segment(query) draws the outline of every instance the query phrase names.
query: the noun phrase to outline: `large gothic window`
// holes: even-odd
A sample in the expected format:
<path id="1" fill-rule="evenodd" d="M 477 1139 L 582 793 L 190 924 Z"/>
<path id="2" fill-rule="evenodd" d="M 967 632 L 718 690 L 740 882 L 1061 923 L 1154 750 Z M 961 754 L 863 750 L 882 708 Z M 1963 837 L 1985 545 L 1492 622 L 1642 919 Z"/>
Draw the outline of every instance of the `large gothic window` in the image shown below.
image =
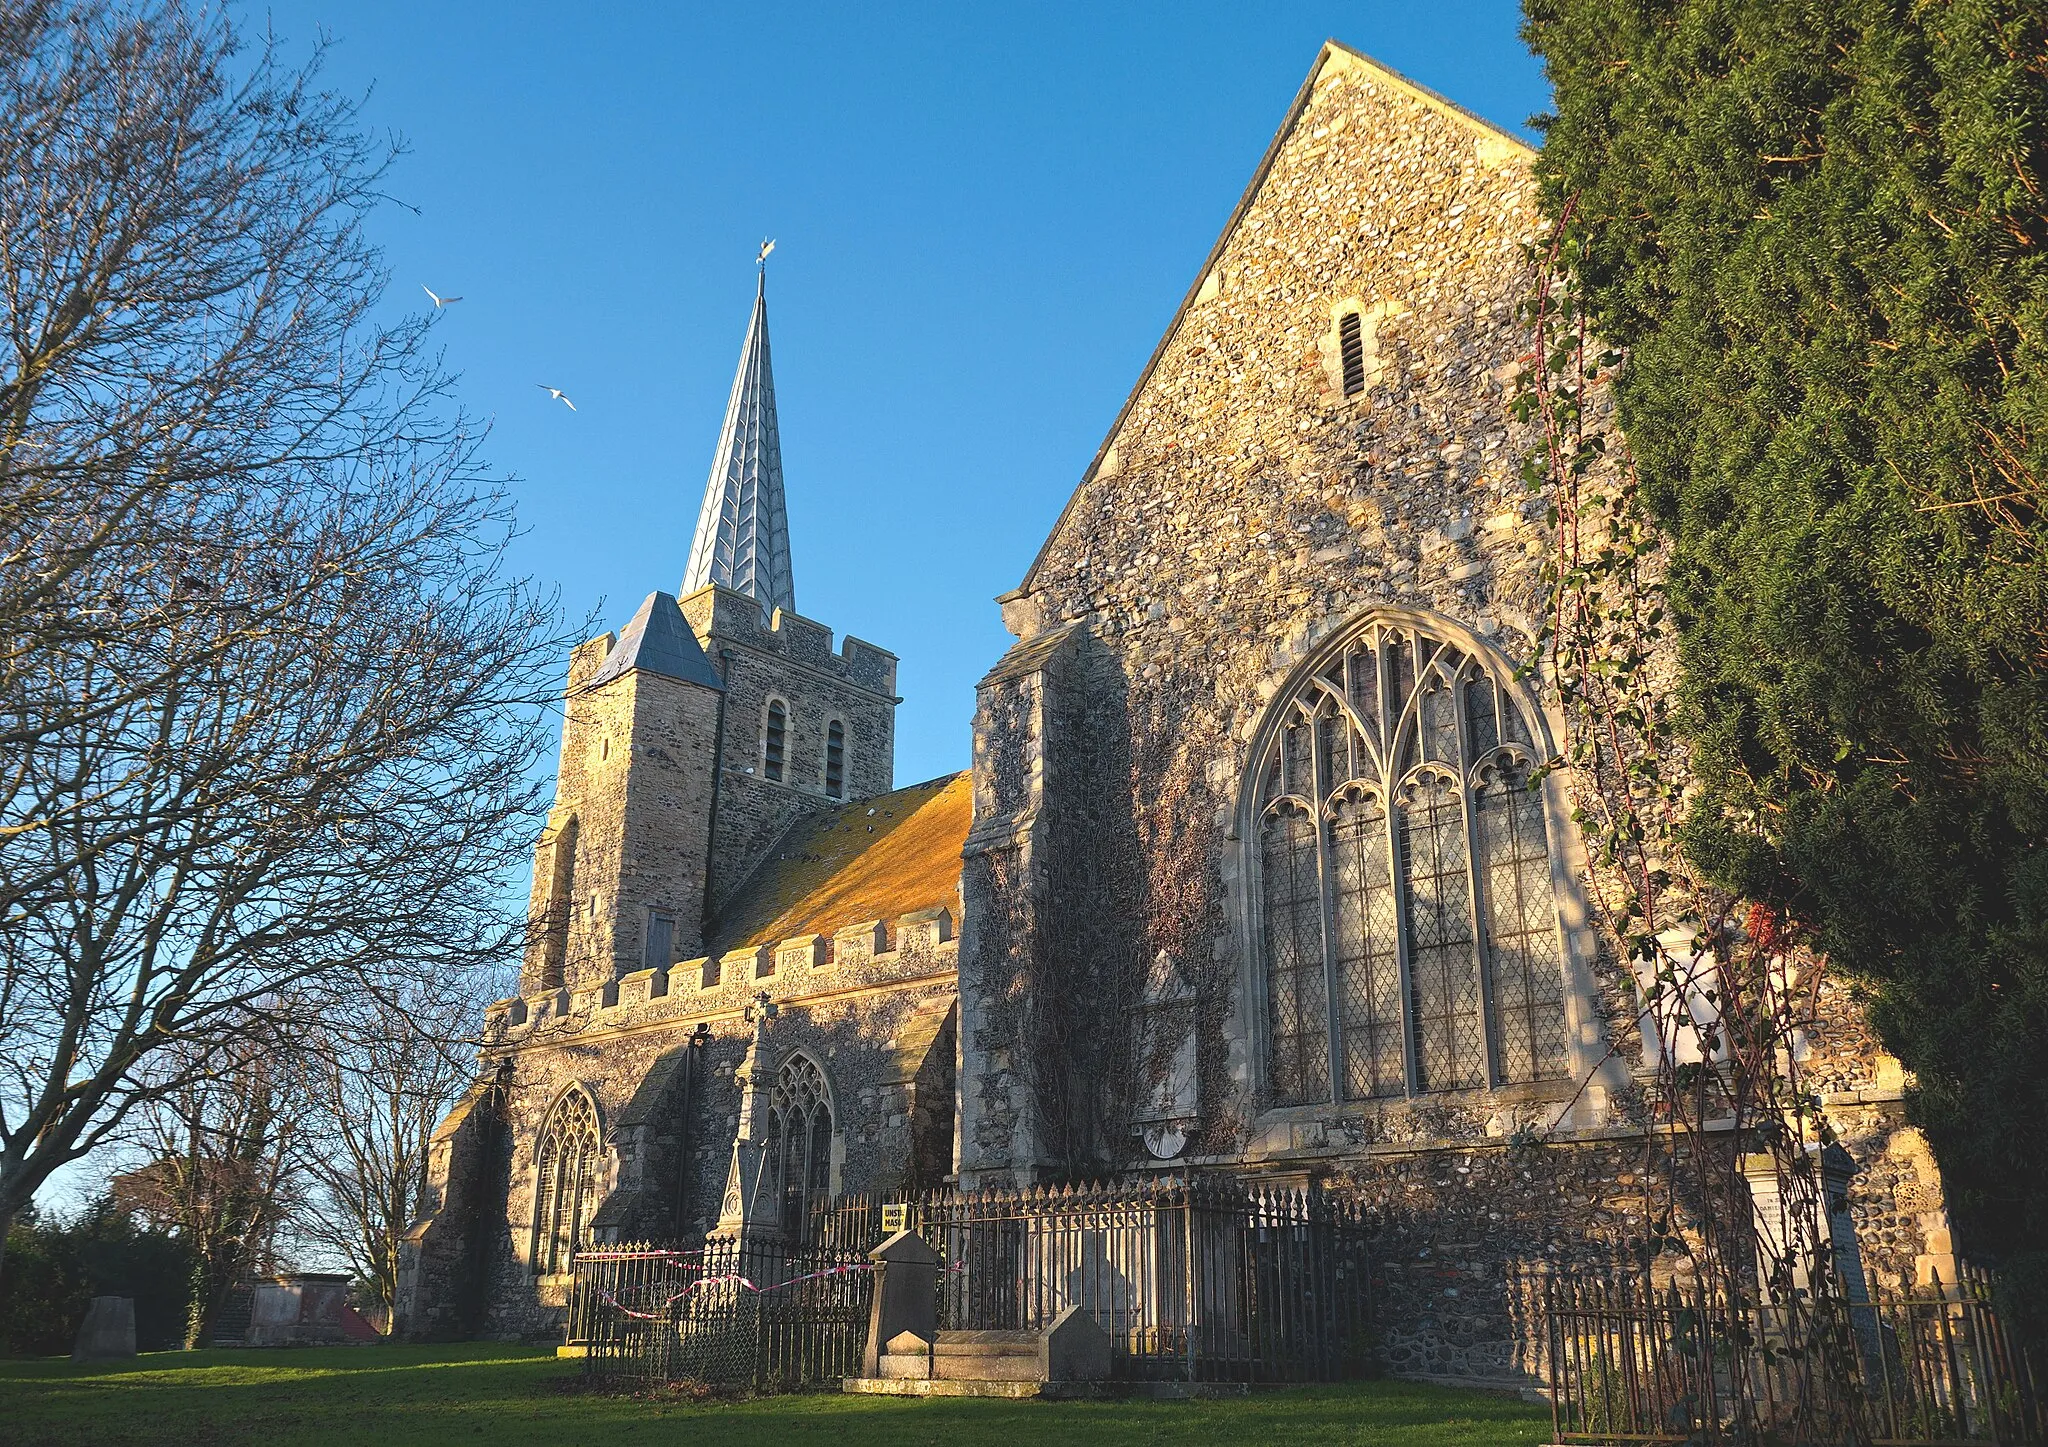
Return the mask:
<path id="1" fill-rule="evenodd" d="M 596 1111 L 591 1099 L 582 1089 L 571 1089 L 556 1103 L 539 1135 L 531 1262 L 535 1274 L 546 1275 L 569 1271 L 575 1252 L 583 1248 L 597 1202 L 602 1158 Z"/>
<path id="2" fill-rule="evenodd" d="M 1268 1079 L 1277 1104 L 1308 1104 L 1563 1078 L 1569 1074 L 1560 936 L 1543 799 L 1531 782 L 1538 761 L 1532 728 L 1499 666 L 1409 623 L 1374 621 L 1354 630 L 1343 647 L 1279 698 L 1256 780 L 1254 861 L 1266 994 Z"/>
<path id="3" fill-rule="evenodd" d="M 768 1156 L 781 1202 L 781 1221 L 786 1237 L 792 1241 L 805 1240 L 830 1199 L 833 1116 L 823 1073 L 807 1054 L 792 1054 L 779 1070 L 770 1097 L 770 1134 Z"/>

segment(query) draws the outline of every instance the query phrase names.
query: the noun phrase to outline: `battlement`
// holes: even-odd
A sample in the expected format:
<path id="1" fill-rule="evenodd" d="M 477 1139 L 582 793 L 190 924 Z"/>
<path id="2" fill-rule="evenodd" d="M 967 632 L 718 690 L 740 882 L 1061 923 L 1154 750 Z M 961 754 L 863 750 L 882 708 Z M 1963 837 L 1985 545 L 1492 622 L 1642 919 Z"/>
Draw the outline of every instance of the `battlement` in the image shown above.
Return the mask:
<path id="1" fill-rule="evenodd" d="M 897 655 L 848 634 L 835 655 L 832 628 L 779 607 L 764 621 L 760 604 L 753 596 L 714 584 L 698 589 L 679 601 L 684 615 L 706 653 L 717 658 L 721 647 L 736 645 L 764 652 L 824 673 L 857 687 L 894 699 Z"/>
<path id="2" fill-rule="evenodd" d="M 666 969 L 644 969 L 623 974 L 599 986 L 551 990 L 495 1002 L 485 1011 L 485 1036 L 488 1046 L 515 1046 L 548 1038 L 550 1025 L 600 1029 L 739 1012 L 763 989 L 776 1001 L 795 1000 L 928 977 L 957 969 L 957 945 L 950 911 L 939 908 L 914 911 L 888 920 L 868 920 L 840 928 L 831 935 L 808 934 L 673 963 Z"/>
<path id="3" fill-rule="evenodd" d="M 616 633 L 609 630 L 576 646 L 572 651 L 565 693 L 573 693 L 581 689 L 597 673 L 618 643 Z"/>

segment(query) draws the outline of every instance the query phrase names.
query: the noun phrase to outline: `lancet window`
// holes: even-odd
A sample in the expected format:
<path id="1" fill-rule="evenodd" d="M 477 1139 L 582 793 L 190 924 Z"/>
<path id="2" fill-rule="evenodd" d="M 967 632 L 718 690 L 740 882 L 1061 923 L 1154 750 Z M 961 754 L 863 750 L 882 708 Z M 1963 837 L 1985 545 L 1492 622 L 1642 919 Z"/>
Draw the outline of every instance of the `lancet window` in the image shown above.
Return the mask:
<path id="1" fill-rule="evenodd" d="M 827 796 L 836 799 L 844 798 L 845 789 L 845 729 L 842 722 L 836 719 L 829 722 L 826 740 L 824 785 Z"/>
<path id="2" fill-rule="evenodd" d="M 1346 312 L 1339 321 L 1339 349 L 1344 393 L 1347 397 L 1364 391 L 1365 375 L 1362 318 L 1358 312 Z"/>
<path id="3" fill-rule="evenodd" d="M 763 741 L 763 774 L 766 779 L 777 782 L 783 781 L 785 772 L 785 741 L 787 722 L 787 709 L 781 700 L 775 699 L 769 702 L 766 710 Z"/>
<path id="4" fill-rule="evenodd" d="M 531 1261 L 535 1274 L 546 1275 L 569 1272 L 575 1252 L 586 1244 L 590 1221 L 597 1205 L 602 1157 L 596 1110 L 589 1096 L 580 1089 L 572 1089 L 554 1106 L 539 1136 Z"/>
<path id="5" fill-rule="evenodd" d="M 1374 621 L 1362 626 L 1278 700 L 1257 774 L 1251 857 L 1257 883 L 1256 943 L 1264 959 L 1268 1084 L 1275 1103 L 1299 1105 L 1564 1078 L 1569 1074 L 1562 947 L 1542 791 L 1531 785 L 1538 757 L 1532 725 L 1502 667 L 1414 624 Z"/>
<path id="6" fill-rule="evenodd" d="M 831 1151 L 834 1126 L 830 1099 L 821 1070 L 808 1055 L 794 1053 L 779 1069 L 770 1097 L 770 1135 L 768 1156 L 781 1202 L 781 1220 L 786 1237 L 793 1241 L 805 1239 L 831 1198 Z"/>

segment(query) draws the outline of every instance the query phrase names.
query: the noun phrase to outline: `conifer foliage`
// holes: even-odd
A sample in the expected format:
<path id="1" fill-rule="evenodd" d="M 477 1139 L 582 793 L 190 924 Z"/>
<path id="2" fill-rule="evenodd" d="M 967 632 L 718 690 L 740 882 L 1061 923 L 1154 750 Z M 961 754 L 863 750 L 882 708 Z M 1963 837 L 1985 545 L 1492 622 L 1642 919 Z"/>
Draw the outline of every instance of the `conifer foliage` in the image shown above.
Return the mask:
<path id="1" fill-rule="evenodd" d="M 2048 299 L 2048 11 L 2035 0 L 1528 0 L 1527 35 L 1556 87 L 1540 168 L 1552 217 L 1567 215 L 1586 297 L 1605 340 L 1627 350 L 1615 397 L 1646 502 L 1671 539 L 1669 594 L 1682 645 L 1678 708 L 1700 785 L 1683 828 L 1688 855 L 1720 883 L 1782 908 L 1832 960 L 1869 989 L 1879 1030 L 1919 1079 L 1912 1106 L 1942 1161 L 1976 1250 L 2013 1255 L 2048 1240 Z"/>

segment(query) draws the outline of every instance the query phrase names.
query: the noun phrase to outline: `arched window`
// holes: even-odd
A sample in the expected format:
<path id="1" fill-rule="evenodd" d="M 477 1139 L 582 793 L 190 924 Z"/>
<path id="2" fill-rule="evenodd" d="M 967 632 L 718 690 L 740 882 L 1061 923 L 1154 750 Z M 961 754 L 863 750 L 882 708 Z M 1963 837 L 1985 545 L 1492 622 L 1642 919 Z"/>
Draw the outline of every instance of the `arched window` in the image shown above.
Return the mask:
<path id="1" fill-rule="evenodd" d="M 536 1182 L 531 1261 L 535 1274 L 550 1275 L 569 1271 L 575 1252 L 585 1246 L 588 1228 L 597 1203 L 602 1157 L 595 1105 L 582 1089 L 571 1089 L 558 1101 L 541 1129 L 536 1156 Z"/>
<path id="2" fill-rule="evenodd" d="M 824 784 L 826 795 L 837 800 L 845 796 L 845 729 L 843 723 L 835 719 L 828 724 L 826 740 Z"/>
<path id="3" fill-rule="evenodd" d="M 782 782 L 785 776 L 785 743 L 787 720 L 786 707 L 780 699 L 773 699 L 768 704 L 765 717 L 763 749 L 763 774 L 768 780 Z"/>
<path id="4" fill-rule="evenodd" d="M 809 1056 L 799 1053 L 791 1055 L 780 1068 L 770 1096 L 770 1135 L 768 1155 L 781 1201 L 781 1220 L 786 1237 L 793 1242 L 805 1239 L 831 1196 L 831 1147 L 834 1121 L 824 1075 Z"/>
<path id="5" fill-rule="evenodd" d="M 1412 621 L 1373 619 L 1349 630 L 1273 704 L 1257 769 L 1247 854 L 1257 882 L 1255 943 L 1263 954 L 1268 1083 L 1277 1104 L 1308 1104 L 1563 1078 L 1569 1075 L 1561 941 L 1543 796 L 1530 784 L 1538 759 L 1535 733 L 1504 668 Z"/>

